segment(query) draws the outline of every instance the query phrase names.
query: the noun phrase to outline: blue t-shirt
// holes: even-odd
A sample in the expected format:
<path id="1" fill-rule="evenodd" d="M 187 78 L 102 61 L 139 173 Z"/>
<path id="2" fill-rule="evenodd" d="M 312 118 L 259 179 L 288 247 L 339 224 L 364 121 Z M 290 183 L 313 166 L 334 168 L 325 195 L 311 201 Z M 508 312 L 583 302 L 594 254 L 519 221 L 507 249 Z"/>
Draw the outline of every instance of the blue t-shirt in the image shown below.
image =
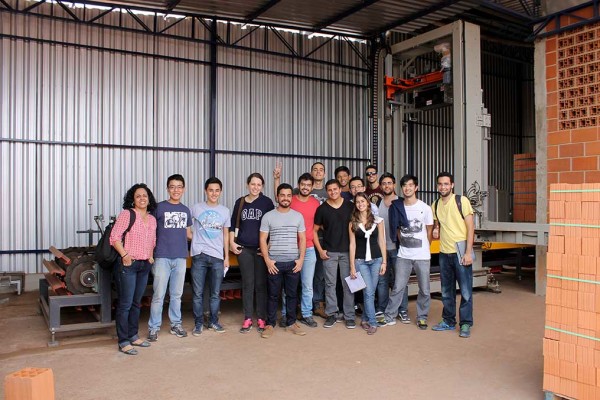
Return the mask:
<path id="1" fill-rule="evenodd" d="M 194 222 L 193 227 L 193 236 L 191 248 L 191 255 L 193 256 L 201 254 L 205 254 L 223 260 L 224 258 L 224 250 L 223 233 L 225 229 L 230 227 L 230 213 L 228 208 L 222 205 L 210 206 L 205 202 L 194 204 L 191 210 Z"/>
<path id="2" fill-rule="evenodd" d="M 158 204 L 154 214 L 157 221 L 157 242 L 154 254 L 154 258 L 185 258 L 188 256 L 187 233 L 187 227 L 192 226 L 192 217 L 189 208 L 181 203 L 177 204 L 172 204 L 167 201 L 163 201 Z"/>

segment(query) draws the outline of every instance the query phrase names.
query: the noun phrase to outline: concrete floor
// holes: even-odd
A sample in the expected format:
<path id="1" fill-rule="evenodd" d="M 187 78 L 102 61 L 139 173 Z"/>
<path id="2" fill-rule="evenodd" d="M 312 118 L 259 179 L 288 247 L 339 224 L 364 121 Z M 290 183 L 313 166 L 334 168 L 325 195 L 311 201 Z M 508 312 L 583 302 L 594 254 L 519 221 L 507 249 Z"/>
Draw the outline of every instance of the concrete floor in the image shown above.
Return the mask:
<path id="1" fill-rule="evenodd" d="M 503 293 L 475 292 L 475 325 L 470 339 L 460 339 L 456 332 L 419 331 L 414 324 L 380 328 L 374 336 L 368 336 L 361 329 L 349 330 L 339 323 L 331 329 L 323 329 L 319 318 L 319 328 L 309 330 L 305 337 L 295 336 L 278 328 L 270 340 L 261 339 L 255 329 L 245 336 L 238 333 L 241 316 L 241 300 L 223 302 L 221 321 L 228 331 L 222 335 L 208 330 L 199 337 L 176 338 L 163 329 L 157 342 L 134 357 L 119 353 L 111 331 L 60 338 L 60 347 L 46 347 L 49 335 L 44 319 L 38 313 L 35 293 L 11 296 L 8 302 L 0 305 L 0 377 L 25 367 L 49 367 L 54 371 L 56 399 L 94 400 L 99 399 L 251 399 L 347 398 L 416 399 L 542 399 L 542 343 L 544 320 L 544 298 L 534 295 L 533 272 L 526 272 L 524 281 L 517 281 L 513 273 L 498 274 Z M 441 313 L 441 300 L 432 300 L 430 323 L 439 320 Z M 192 320 L 190 302 L 184 302 L 184 326 L 191 330 Z M 148 309 L 142 312 L 141 333 L 146 334 Z M 415 320 L 415 299 L 410 300 L 409 315 Z M 5 397 L 2 386 L 0 398 Z"/>

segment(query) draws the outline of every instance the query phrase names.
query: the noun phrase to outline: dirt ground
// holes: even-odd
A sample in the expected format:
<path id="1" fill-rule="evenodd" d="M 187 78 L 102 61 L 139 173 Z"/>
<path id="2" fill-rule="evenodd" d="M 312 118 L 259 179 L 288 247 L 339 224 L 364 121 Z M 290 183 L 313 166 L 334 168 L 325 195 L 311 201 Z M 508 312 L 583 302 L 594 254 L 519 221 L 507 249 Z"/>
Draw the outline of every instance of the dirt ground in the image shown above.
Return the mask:
<path id="1" fill-rule="evenodd" d="M 227 330 L 223 335 L 207 330 L 199 337 L 178 338 L 168 333 L 168 319 L 156 343 L 132 357 L 118 352 L 113 329 L 61 338 L 59 347 L 46 347 L 50 337 L 44 318 L 38 314 L 37 293 L 31 292 L 21 296 L 11 295 L 9 301 L 0 305 L 0 377 L 25 367 L 51 367 L 55 377 L 56 399 L 94 400 L 99 399 L 232 399 L 369 398 L 392 399 L 542 399 L 542 340 L 544 329 L 544 298 L 534 295 L 533 272 L 528 272 L 521 282 L 511 272 L 498 275 L 503 292 L 495 294 L 481 290 L 475 290 L 475 325 L 470 339 L 460 339 L 457 332 L 420 331 L 414 324 L 380 328 L 374 336 L 369 336 L 360 328 L 349 330 L 341 323 L 330 329 L 322 329 L 322 319 L 318 318 L 319 328 L 307 328 L 307 336 L 295 336 L 277 327 L 271 340 L 261 339 L 256 330 L 244 335 L 238 333 L 241 317 L 241 300 L 230 300 L 222 303 L 221 321 Z M 441 318 L 441 300 L 433 299 L 429 325 Z M 184 301 L 184 328 L 191 330 L 193 325 L 190 301 Z M 146 335 L 148 312 L 145 308 L 140 323 L 140 334 Z M 415 321 L 415 298 L 410 298 L 409 315 Z"/>

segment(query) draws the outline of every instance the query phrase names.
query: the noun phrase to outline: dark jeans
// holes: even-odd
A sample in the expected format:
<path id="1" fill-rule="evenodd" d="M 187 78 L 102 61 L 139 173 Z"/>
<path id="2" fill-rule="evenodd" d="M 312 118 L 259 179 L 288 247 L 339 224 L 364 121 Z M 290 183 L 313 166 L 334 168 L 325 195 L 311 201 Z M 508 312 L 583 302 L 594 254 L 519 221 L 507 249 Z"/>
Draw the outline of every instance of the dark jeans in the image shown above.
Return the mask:
<path id="1" fill-rule="evenodd" d="M 146 287 L 151 266 L 147 260 L 135 260 L 132 265 L 127 267 L 123 266 L 121 259 L 119 257 L 115 265 L 115 279 L 117 282 L 118 298 L 118 302 L 115 319 L 119 346 L 123 348 L 139 338 L 138 333 L 141 300 Z"/>
<path id="2" fill-rule="evenodd" d="M 266 265 L 262 256 L 257 254 L 257 249 L 243 248 L 242 253 L 237 256 L 242 279 L 242 294 L 244 318 L 252 318 L 254 311 L 254 302 L 256 298 L 256 312 L 257 318 L 266 320 L 267 290 L 267 275 L 268 273 Z"/>
<path id="3" fill-rule="evenodd" d="M 466 266 L 460 265 L 456 253 L 449 254 L 439 253 L 439 259 L 442 294 L 443 309 L 442 318 L 448 325 L 452 326 L 456 325 L 456 283 L 457 281 L 461 292 L 461 299 L 459 311 L 459 315 L 460 325 L 464 324 L 473 325 L 473 301 L 472 297 L 473 287 L 473 273 L 472 266 Z"/>
<path id="4" fill-rule="evenodd" d="M 279 270 L 277 274 L 268 274 L 267 279 L 268 296 L 267 311 L 267 325 L 276 326 L 278 304 L 283 283 L 286 299 L 286 325 L 289 326 L 295 324 L 297 317 L 297 307 L 298 301 L 297 290 L 299 282 L 299 272 L 291 272 L 295 266 L 295 261 L 289 262 L 276 262 L 276 266 Z"/>
<path id="5" fill-rule="evenodd" d="M 323 264 L 322 260 L 319 255 L 318 251 L 314 251 L 316 252 L 316 260 L 315 271 L 313 281 L 313 304 L 316 309 L 319 303 L 325 301 L 325 276 Z"/>
<path id="6" fill-rule="evenodd" d="M 203 307 L 204 289 L 207 276 L 208 277 L 210 296 L 210 324 L 218 323 L 218 313 L 220 305 L 220 298 L 219 293 L 224 274 L 224 264 L 223 260 L 204 254 L 200 254 L 192 257 L 192 262 L 191 273 L 193 293 L 193 311 L 195 324 L 196 328 L 203 325 Z"/>

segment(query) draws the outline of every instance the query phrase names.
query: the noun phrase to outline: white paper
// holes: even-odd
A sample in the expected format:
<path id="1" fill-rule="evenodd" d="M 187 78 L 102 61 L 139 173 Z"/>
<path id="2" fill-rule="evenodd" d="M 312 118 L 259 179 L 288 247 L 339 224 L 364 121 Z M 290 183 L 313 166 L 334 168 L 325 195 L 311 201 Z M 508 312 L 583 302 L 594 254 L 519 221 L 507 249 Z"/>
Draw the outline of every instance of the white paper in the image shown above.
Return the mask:
<path id="1" fill-rule="evenodd" d="M 360 272 L 358 270 L 356 273 L 356 279 L 352 279 L 351 276 L 346 277 L 345 279 L 351 292 L 354 293 L 363 289 L 366 288 L 366 284 Z"/>
<path id="2" fill-rule="evenodd" d="M 224 277 L 225 277 L 229 269 L 229 267 L 225 267 L 227 268 L 224 268 Z"/>

